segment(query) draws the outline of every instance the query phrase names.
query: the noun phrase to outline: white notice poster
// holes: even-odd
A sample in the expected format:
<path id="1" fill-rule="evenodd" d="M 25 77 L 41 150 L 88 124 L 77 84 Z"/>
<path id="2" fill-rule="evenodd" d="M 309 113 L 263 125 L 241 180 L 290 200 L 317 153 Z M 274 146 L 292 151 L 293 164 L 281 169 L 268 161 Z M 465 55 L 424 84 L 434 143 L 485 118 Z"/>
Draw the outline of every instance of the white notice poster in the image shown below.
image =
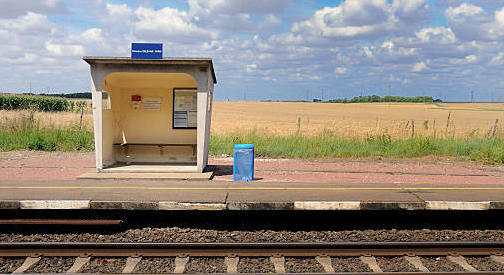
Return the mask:
<path id="1" fill-rule="evenodd" d="M 189 111 L 187 115 L 187 127 L 197 127 L 197 112 L 195 111 Z"/>
<path id="2" fill-rule="evenodd" d="M 197 92 L 194 90 L 180 89 L 174 91 L 174 107 L 173 128 L 197 128 Z"/>
<path id="3" fill-rule="evenodd" d="M 142 99 L 142 102 L 143 110 L 160 110 L 161 108 L 161 98 L 157 97 L 146 97 Z"/>

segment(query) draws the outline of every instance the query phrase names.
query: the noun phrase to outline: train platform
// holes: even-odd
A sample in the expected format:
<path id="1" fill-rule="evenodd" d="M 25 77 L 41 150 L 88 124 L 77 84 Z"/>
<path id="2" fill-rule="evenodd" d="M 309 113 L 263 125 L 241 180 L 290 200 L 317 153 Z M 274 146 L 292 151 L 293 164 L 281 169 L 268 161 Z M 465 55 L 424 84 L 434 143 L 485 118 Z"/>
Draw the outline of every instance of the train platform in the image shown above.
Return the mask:
<path id="1" fill-rule="evenodd" d="M 455 185 L 445 184 L 408 184 L 386 183 L 380 184 L 308 183 L 277 182 L 273 183 L 241 183 L 222 181 L 177 181 L 143 180 L 76 180 L 70 181 L 0 182 L 0 209 L 111 209 L 134 210 L 504 210 L 504 184 L 459 184 Z"/>
<path id="2" fill-rule="evenodd" d="M 211 158 L 210 164 L 214 166 L 215 172 L 213 180 L 113 179 L 76 179 L 80 175 L 94 171 L 92 153 L 51 153 L 19 151 L 0 153 L 0 209 L 112 209 L 135 210 L 504 210 L 504 167 L 452 161 L 445 159 L 387 160 L 375 159 L 353 160 L 288 160 L 256 159 L 256 181 L 248 183 L 232 181 L 232 159 L 226 156 Z"/>

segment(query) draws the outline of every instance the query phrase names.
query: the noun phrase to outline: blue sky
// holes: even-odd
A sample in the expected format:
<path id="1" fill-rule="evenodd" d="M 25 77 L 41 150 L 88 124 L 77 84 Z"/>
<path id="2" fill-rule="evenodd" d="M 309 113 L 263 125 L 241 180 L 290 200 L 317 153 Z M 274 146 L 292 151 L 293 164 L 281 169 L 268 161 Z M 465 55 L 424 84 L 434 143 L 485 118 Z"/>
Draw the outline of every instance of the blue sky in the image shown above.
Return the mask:
<path id="1" fill-rule="evenodd" d="M 163 42 L 165 56 L 213 57 L 217 76 L 216 98 L 222 100 L 307 100 L 324 95 L 324 99 L 370 94 L 386 95 L 390 86 L 391 94 L 408 96 L 429 95 L 447 100 L 470 100 L 471 89 L 479 101 L 504 101 L 504 2 L 499 0 L 340 0 L 336 1 L 294 0 L 90 0 L 0 0 L 0 56 L 2 80 L 0 84 L 0 92 L 27 92 L 31 87 L 33 92 L 81 92 L 89 90 L 89 67 L 80 58 L 85 55 L 102 56 L 128 56 L 131 42 Z"/>

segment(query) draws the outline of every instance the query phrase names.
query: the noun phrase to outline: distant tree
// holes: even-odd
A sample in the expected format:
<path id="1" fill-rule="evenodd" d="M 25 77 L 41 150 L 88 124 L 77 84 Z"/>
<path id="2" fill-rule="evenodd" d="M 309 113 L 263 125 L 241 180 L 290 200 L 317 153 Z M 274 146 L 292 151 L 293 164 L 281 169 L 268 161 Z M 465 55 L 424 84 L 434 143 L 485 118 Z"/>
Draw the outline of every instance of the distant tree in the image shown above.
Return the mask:
<path id="1" fill-rule="evenodd" d="M 404 97 L 402 96 L 387 96 L 381 97 L 377 95 L 369 95 L 365 96 L 360 96 L 354 97 L 350 99 L 345 98 L 341 99 L 332 99 L 327 102 L 334 103 L 358 103 L 381 102 L 419 102 L 417 103 L 426 102 L 442 102 L 440 101 L 434 101 L 433 97 L 429 96 Z"/>

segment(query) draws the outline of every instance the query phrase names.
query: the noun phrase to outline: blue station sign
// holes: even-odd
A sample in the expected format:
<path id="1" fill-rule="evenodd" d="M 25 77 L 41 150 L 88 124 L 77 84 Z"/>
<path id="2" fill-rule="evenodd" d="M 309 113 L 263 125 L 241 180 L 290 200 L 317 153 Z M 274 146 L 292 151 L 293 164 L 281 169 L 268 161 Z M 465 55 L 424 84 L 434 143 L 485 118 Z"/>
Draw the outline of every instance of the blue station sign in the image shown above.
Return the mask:
<path id="1" fill-rule="evenodd" d="M 134 59 L 162 59 L 163 57 L 163 44 L 161 43 L 132 43 L 131 52 L 131 58 Z"/>

